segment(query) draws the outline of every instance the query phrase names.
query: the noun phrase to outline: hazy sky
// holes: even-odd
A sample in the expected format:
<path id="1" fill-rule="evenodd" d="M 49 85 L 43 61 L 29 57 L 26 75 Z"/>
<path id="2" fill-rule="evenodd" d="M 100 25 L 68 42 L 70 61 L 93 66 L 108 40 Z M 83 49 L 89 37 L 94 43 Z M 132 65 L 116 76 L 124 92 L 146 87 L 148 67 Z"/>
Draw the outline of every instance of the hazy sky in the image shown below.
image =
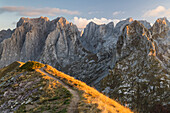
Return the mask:
<path id="1" fill-rule="evenodd" d="M 89 21 L 93 21 L 99 24 L 106 23 L 113 21 L 116 23 L 120 20 L 125 19 L 129 17 L 131 17 L 138 20 L 144 19 L 152 23 L 154 23 L 155 20 L 160 17 L 166 17 L 170 20 L 170 0 L 0 0 L 0 30 L 5 29 L 11 28 L 15 28 L 16 24 L 20 17 L 29 17 L 31 18 L 43 16 L 49 17 L 50 19 L 51 20 L 60 16 L 64 16 L 67 20 L 72 22 L 78 25 L 79 28 L 82 28 L 86 26 L 86 25 Z"/>

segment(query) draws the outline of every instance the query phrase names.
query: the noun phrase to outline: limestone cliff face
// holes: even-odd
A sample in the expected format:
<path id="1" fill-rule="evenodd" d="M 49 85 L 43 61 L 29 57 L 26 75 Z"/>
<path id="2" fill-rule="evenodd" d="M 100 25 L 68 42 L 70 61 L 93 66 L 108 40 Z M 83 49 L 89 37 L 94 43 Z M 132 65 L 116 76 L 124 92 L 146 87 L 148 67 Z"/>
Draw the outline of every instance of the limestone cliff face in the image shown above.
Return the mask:
<path id="1" fill-rule="evenodd" d="M 70 23 L 64 18 L 60 17 L 51 21 L 46 17 L 42 17 L 33 19 L 27 18 L 21 18 L 17 24 L 17 28 L 12 32 L 11 38 L 5 39 L 0 43 L 0 67 L 7 65 L 16 60 L 23 61 L 34 60 L 49 64 L 64 72 L 84 81 L 90 84 L 97 84 L 102 78 L 108 74 L 109 68 L 113 68 L 113 65 L 115 61 L 115 50 L 116 46 L 117 38 L 113 33 L 114 29 L 114 26 L 112 22 L 106 25 L 97 25 L 91 22 L 85 29 L 83 34 L 81 35 L 77 28 L 74 24 Z"/>
<path id="2" fill-rule="evenodd" d="M 106 25 L 105 24 L 101 25 L 98 25 L 92 22 L 90 22 L 86 27 L 84 30 L 84 31 L 81 38 L 80 39 L 83 47 L 87 50 L 93 53 L 96 53 L 100 51 L 104 48 L 104 44 L 110 39 L 108 38 L 113 38 L 111 39 L 115 38 L 113 34 L 114 26 L 113 22 L 110 23 Z"/>
<path id="3" fill-rule="evenodd" d="M 123 20 L 117 23 L 114 29 L 114 34 L 118 37 L 120 34 L 121 36 L 122 31 L 126 25 L 127 25 L 133 22 L 134 21 L 133 18 L 128 18 L 125 20 Z"/>
<path id="4" fill-rule="evenodd" d="M 157 56 L 162 62 L 162 64 L 168 68 L 170 68 L 170 22 L 165 18 L 160 18 L 159 20 L 158 18 L 152 27 L 150 31 L 151 31 L 153 38 L 155 42 L 155 47 L 157 52 Z"/>
<path id="5" fill-rule="evenodd" d="M 1 57 L 0 62 L 0 66 L 2 67 L 12 62 L 17 60 L 22 61 L 34 60 L 43 61 L 50 64 L 54 65 L 56 62 L 50 62 L 47 60 L 51 59 L 55 59 L 50 57 L 49 58 L 45 57 L 48 56 L 52 53 L 55 51 L 55 55 L 59 56 L 58 57 L 57 60 L 63 62 L 60 60 L 64 60 L 60 57 L 66 58 L 65 57 L 73 56 L 76 41 L 79 36 L 79 31 L 78 31 L 76 26 L 71 23 L 70 23 L 64 18 L 63 17 L 55 19 L 56 20 L 51 21 L 46 17 L 39 17 L 41 18 L 36 18 L 32 19 L 28 18 L 21 18 L 17 24 L 17 27 L 12 34 L 11 38 L 6 39 L 1 42 L 0 47 L 1 47 L 0 54 Z M 56 49 L 53 51 L 50 50 L 54 47 L 50 46 L 53 45 Z M 43 58 L 47 59 L 44 61 Z M 64 65 L 66 61 L 65 60 Z"/>
<path id="6" fill-rule="evenodd" d="M 145 27 L 145 28 L 150 29 L 151 28 L 151 24 L 145 20 L 139 20 L 139 22 L 143 24 Z"/>
<path id="7" fill-rule="evenodd" d="M 69 64 L 76 60 L 79 54 L 80 53 L 76 53 L 77 49 L 80 49 L 76 46 L 78 45 L 78 41 L 80 34 L 76 26 L 71 23 L 70 23 L 64 18 L 59 18 L 51 22 L 56 23 L 56 25 L 53 31 L 49 33 L 45 41 L 45 44 L 44 49 L 41 56 L 40 61 L 44 62 L 57 67 L 60 68 L 64 67 Z M 58 22 L 55 22 L 56 21 Z"/>
<path id="8" fill-rule="evenodd" d="M 162 29 L 164 32 L 164 36 L 168 36 L 167 32 L 165 32 L 167 30 L 166 26 L 162 26 L 162 23 L 155 23 L 152 28 L 148 30 L 144 25 L 137 21 L 135 21 L 130 24 L 124 27 L 121 34 L 118 39 L 117 44 L 116 62 L 115 67 L 111 70 L 109 75 L 102 79 L 101 84 L 101 88 L 103 88 L 103 92 L 112 97 L 116 99 L 125 104 L 126 103 L 130 108 L 134 109 L 138 112 L 144 113 L 149 112 L 154 112 L 159 105 L 160 109 L 155 112 L 161 112 L 162 109 L 167 109 L 169 105 L 170 98 L 166 97 L 169 95 L 170 74 L 167 67 L 166 68 L 164 61 L 158 55 L 162 53 L 158 49 L 164 48 L 168 49 L 166 44 L 169 42 L 164 43 L 165 45 L 160 46 L 155 44 L 162 44 L 168 38 L 162 39 L 162 42 L 157 39 L 154 34 L 157 33 L 160 35 Z M 156 24 L 158 24 L 157 28 Z"/>
<path id="9" fill-rule="evenodd" d="M 3 47 L 0 62 L 1 67 L 10 63 L 17 60 L 22 61 L 33 60 L 37 60 L 38 57 L 40 57 L 43 47 L 45 43 L 46 37 L 48 34 L 49 21 L 45 18 L 42 17 L 40 18 L 31 19 L 27 18 L 21 18 L 19 22 L 17 23 L 17 27 L 12 34 L 11 38 L 4 40 L 1 43 Z"/>
<path id="10" fill-rule="evenodd" d="M 130 18 L 119 22 L 115 27 L 112 22 L 106 25 L 98 25 L 92 22 L 88 24 L 82 33 L 80 33 L 75 25 L 69 22 L 64 17 L 60 17 L 51 21 L 46 17 L 41 17 L 32 19 L 28 18 L 21 18 L 17 24 L 17 28 L 12 31 L 10 30 L 4 31 L 6 30 L 0 31 L 0 67 L 3 67 L 15 61 L 23 61 L 34 60 L 49 64 L 64 72 L 89 84 L 94 86 L 99 90 L 116 99 L 117 99 L 123 103 L 127 103 L 128 106 L 137 110 L 137 112 L 149 112 L 156 109 L 158 105 L 163 109 L 167 107 L 170 99 L 168 98 L 170 75 L 169 66 L 170 68 L 170 22 L 165 18 L 161 18 L 157 20 L 151 28 L 150 24 L 146 21 L 137 21 Z"/>
<path id="11" fill-rule="evenodd" d="M 11 37 L 12 32 L 9 28 L 8 30 L 4 30 L 0 31 L 0 42 L 4 41 L 3 40 Z"/>

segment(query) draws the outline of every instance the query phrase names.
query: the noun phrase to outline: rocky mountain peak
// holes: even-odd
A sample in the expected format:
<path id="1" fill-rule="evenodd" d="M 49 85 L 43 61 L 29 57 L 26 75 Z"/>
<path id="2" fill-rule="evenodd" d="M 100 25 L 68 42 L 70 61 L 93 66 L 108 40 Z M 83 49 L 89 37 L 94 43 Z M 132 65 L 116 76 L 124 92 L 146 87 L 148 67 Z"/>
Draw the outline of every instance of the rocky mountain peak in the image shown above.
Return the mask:
<path id="1" fill-rule="evenodd" d="M 106 24 L 98 25 L 96 23 L 92 22 L 90 22 L 86 27 L 83 32 L 82 34 L 81 32 L 81 41 L 84 48 L 93 53 L 96 53 L 103 48 L 104 43 L 108 40 L 106 38 L 110 37 L 111 35 L 112 32 L 113 34 L 114 26 L 113 22 L 108 23 L 110 24 L 104 25 Z"/>
<path id="2" fill-rule="evenodd" d="M 114 29 L 114 34 L 118 36 L 120 35 L 124 27 L 129 24 L 133 22 L 133 18 L 128 18 L 125 20 L 123 20 L 117 23 Z"/>
<path id="3" fill-rule="evenodd" d="M 114 27 L 114 22 L 110 22 L 106 25 L 109 27 L 113 29 Z"/>
<path id="4" fill-rule="evenodd" d="M 151 28 L 151 24 L 145 20 L 139 20 L 139 22 L 143 24 L 147 29 L 150 29 Z"/>
<path id="5" fill-rule="evenodd" d="M 119 56 L 120 54 L 120 58 L 126 57 L 128 55 L 133 51 L 133 52 L 136 51 L 140 51 L 141 53 L 143 52 L 149 55 L 154 55 L 155 57 L 156 53 L 155 46 L 152 39 L 150 38 L 152 37 L 150 33 L 147 28 L 145 28 L 143 24 L 136 20 L 134 21 L 130 24 L 125 26 L 123 30 L 121 35 L 119 36 L 117 44 L 117 51 Z"/>
<path id="6" fill-rule="evenodd" d="M 160 113 L 165 112 L 169 106 L 169 99 L 165 96 L 169 90 L 169 71 L 168 73 L 169 66 L 169 62 L 170 54 L 168 51 L 170 46 L 169 45 L 168 37 L 170 35 L 163 31 L 166 27 L 164 19 L 158 21 L 152 28 L 148 30 L 145 25 L 141 24 L 143 23 L 136 20 L 128 24 L 124 25 L 124 28 L 122 28 L 122 31 L 118 37 L 117 45 L 116 52 L 117 50 L 116 57 L 116 62 L 114 68 L 110 72 L 110 74 L 100 81 L 102 88 L 103 86 L 103 92 L 114 98 L 116 98 L 123 103 L 130 103 L 129 106 L 131 109 L 137 108 L 139 113 L 146 113 L 153 112 L 157 106 L 158 101 L 161 107 L 166 110 L 154 111 Z M 152 30 L 154 26 L 155 31 L 153 36 L 152 34 Z M 164 35 L 164 38 L 158 38 Z M 155 98 L 152 100 L 149 98 Z M 151 102 L 153 104 L 147 104 Z"/>
<path id="7" fill-rule="evenodd" d="M 170 65 L 170 22 L 166 19 L 168 18 L 163 17 L 165 18 L 160 18 L 156 20 L 156 21 L 150 30 L 152 34 L 153 39 L 154 39 L 156 51 L 157 51 L 157 57 L 158 57 L 161 62 L 162 60 L 162 64 L 164 64 L 164 66 L 169 68 L 170 67 L 169 63 Z"/>
<path id="8" fill-rule="evenodd" d="M 18 27 L 13 31 L 5 31 L 0 32 L 0 36 L 4 37 L 4 34 L 9 39 L 3 38 L 0 42 L 0 67 L 7 65 L 14 61 L 24 61 L 32 60 L 39 61 L 46 64 L 49 64 L 62 71 L 95 87 L 100 90 L 104 89 L 108 92 L 112 90 L 116 92 L 110 92 L 111 95 L 114 95 L 114 98 L 122 98 L 122 101 L 130 105 L 135 106 L 137 105 L 138 109 L 144 110 L 142 106 L 145 105 L 149 105 L 144 102 L 150 102 L 147 97 L 154 97 L 154 94 L 150 94 L 148 91 L 156 88 L 155 83 L 150 83 L 155 79 L 156 83 L 165 85 L 166 86 L 170 82 L 163 83 L 159 82 L 168 78 L 169 76 L 168 70 L 170 66 L 170 38 L 169 21 L 165 18 L 158 19 L 151 28 L 150 24 L 146 21 L 137 21 L 130 18 L 121 21 L 114 27 L 113 21 L 106 25 L 98 25 L 93 22 L 89 23 L 81 34 L 81 36 L 75 24 L 70 23 L 63 17 L 59 17 L 51 21 L 45 17 L 41 17 L 39 18 L 21 18 L 17 24 Z M 138 97 L 134 97 L 134 92 L 139 93 L 136 95 L 140 96 L 143 92 L 139 92 L 140 81 L 145 81 L 141 83 L 147 86 L 145 87 L 141 86 L 141 91 L 145 90 L 146 94 L 144 93 L 145 100 L 143 101 L 143 97 L 141 96 L 141 101 Z M 163 96 L 166 93 L 164 89 L 160 89 Z M 141 104 L 142 109 L 138 107 L 140 101 L 144 103 Z M 109 70 L 111 69 L 113 73 L 109 77 Z M 131 91 L 132 92 L 127 91 L 127 85 Z M 125 92 L 120 88 L 125 87 Z M 129 94 L 133 97 L 129 99 Z M 158 94 L 157 100 L 160 99 Z M 153 102 L 149 104 L 153 106 Z M 7 36 L 8 32 L 11 35 Z M 149 87 L 147 83 L 151 84 Z M 165 95 L 162 100 L 168 100 L 164 99 Z M 158 78 L 162 76 L 164 78 Z M 144 108 L 149 108 L 145 106 Z M 154 103 L 160 102 L 158 101 Z"/>
<path id="9" fill-rule="evenodd" d="M 168 23 L 165 23 L 169 20 L 166 19 L 166 17 L 162 18 L 160 18 L 156 20 L 156 23 L 161 24 L 167 25 L 166 24 Z"/>
<path id="10" fill-rule="evenodd" d="M 69 22 L 63 17 L 59 17 L 58 19 L 58 23 L 59 21 L 62 25 L 69 24 Z"/>
<path id="11" fill-rule="evenodd" d="M 94 22 L 92 21 L 88 23 L 86 27 L 89 26 L 91 26 L 98 25 Z"/>
<path id="12" fill-rule="evenodd" d="M 99 27 L 101 26 L 99 25 L 98 25 L 92 21 L 88 23 L 85 28 L 84 31 L 88 31 L 87 30 L 95 32 L 95 30 Z"/>
<path id="13" fill-rule="evenodd" d="M 68 24 L 72 25 L 72 23 L 70 23 L 63 17 L 59 17 L 56 19 L 52 20 L 52 23 L 56 23 L 54 24 L 58 23 L 62 25 L 60 26 L 66 26 Z"/>
<path id="14" fill-rule="evenodd" d="M 1 42 L 5 39 L 10 38 L 12 34 L 12 30 L 8 29 L 9 30 L 4 30 L 0 31 L 0 42 Z"/>
<path id="15" fill-rule="evenodd" d="M 130 24 L 126 26 L 127 30 L 127 34 L 131 35 L 132 34 L 137 33 L 138 34 L 142 34 L 146 31 L 148 31 L 147 27 L 146 29 L 145 26 L 143 24 L 136 20 L 134 21 Z"/>
<path id="16" fill-rule="evenodd" d="M 50 20 L 48 19 L 50 18 L 41 16 L 40 18 L 45 20 L 48 21 Z"/>
<path id="17" fill-rule="evenodd" d="M 161 34 L 161 33 L 165 35 L 168 31 L 170 26 L 168 25 L 170 25 L 168 20 L 165 18 L 161 18 L 157 19 L 155 23 L 153 25 L 151 29 L 153 35 L 157 34 Z M 161 36 L 164 37 L 166 36 Z"/>
<path id="18" fill-rule="evenodd" d="M 28 23 L 35 26 L 36 25 L 40 25 L 45 22 L 48 22 L 49 20 L 49 18 L 48 17 L 44 17 L 42 16 L 38 18 L 33 18 L 29 19 L 31 18 L 27 18 L 21 17 L 20 19 L 17 23 L 17 27 L 18 27 L 24 24 Z"/>
<path id="19" fill-rule="evenodd" d="M 129 22 L 133 22 L 134 21 L 132 17 L 130 17 L 125 20 L 128 20 Z"/>
<path id="20" fill-rule="evenodd" d="M 119 27 L 124 24 L 128 24 L 134 21 L 133 18 L 129 17 L 131 18 L 127 18 L 126 20 L 123 20 L 117 23 L 115 27 L 115 28 Z"/>

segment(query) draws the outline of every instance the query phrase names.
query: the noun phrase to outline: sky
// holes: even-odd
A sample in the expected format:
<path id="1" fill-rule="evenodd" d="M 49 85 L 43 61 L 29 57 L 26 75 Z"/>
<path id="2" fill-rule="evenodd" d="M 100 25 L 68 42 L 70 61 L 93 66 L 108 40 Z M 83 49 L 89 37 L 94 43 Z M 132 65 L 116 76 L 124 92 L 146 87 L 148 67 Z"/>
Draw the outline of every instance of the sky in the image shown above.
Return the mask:
<path id="1" fill-rule="evenodd" d="M 156 20 L 157 18 L 166 17 L 169 21 L 170 19 L 170 0 L 0 0 L 0 30 L 5 29 L 9 29 L 7 28 L 14 29 L 16 26 L 16 24 L 22 16 L 23 17 L 36 18 L 42 16 L 47 17 L 51 20 L 52 20 L 58 17 L 65 17 L 68 21 L 72 22 L 77 25 L 80 29 L 84 28 L 90 21 L 92 21 L 98 24 L 106 24 L 112 21 L 116 24 L 118 22 L 121 20 L 131 17 L 136 20 L 146 20 L 151 23 L 153 24 Z"/>

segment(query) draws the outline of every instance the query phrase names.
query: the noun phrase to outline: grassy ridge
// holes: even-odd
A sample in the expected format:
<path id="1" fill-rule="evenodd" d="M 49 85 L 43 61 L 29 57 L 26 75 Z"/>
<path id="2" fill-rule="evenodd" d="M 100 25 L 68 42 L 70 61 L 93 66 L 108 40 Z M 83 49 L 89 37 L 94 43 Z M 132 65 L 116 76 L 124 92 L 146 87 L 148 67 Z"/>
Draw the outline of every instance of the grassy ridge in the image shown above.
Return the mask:
<path id="1" fill-rule="evenodd" d="M 79 112 L 84 112 L 82 113 L 89 112 L 95 112 L 100 110 L 100 111 L 104 113 L 132 113 L 131 110 L 121 105 L 117 102 L 113 100 L 99 92 L 95 89 L 85 84 L 85 83 L 75 79 L 74 78 L 59 71 L 52 67 L 53 66 L 46 65 L 45 71 L 52 75 L 56 76 L 57 77 L 74 88 L 75 88 L 81 92 L 82 98 L 82 99 L 79 106 Z M 88 107 L 89 106 L 93 106 L 93 110 L 92 108 L 87 109 Z M 94 106 L 97 106 L 95 109 Z M 99 110 L 97 110 L 98 108 Z"/>
<path id="2" fill-rule="evenodd" d="M 55 80 L 51 78 L 36 71 L 32 71 L 35 69 L 40 68 L 44 66 L 45 65 L 40 63 L 32 61 L 34 62 L 29 61 L 23 65 L 22 66 L 19 62 L 15 62 L 10 65 L 6 67 L 1 69 L 0 71 L 4 73 L 2 77 L 0 77 L 0 112 L 8 112 L 21 113 L 25 112 L 30 113 L 39 113 L 43 112 L 50 113 L 55 113 L 57 112 L 62 113 L 66 113 L 72 97 L 72 94 L 58 82 Z"/>
<path id="3" fill-rule="evenodd" d="M 9 109 L 10 111 L 14 111 L 15 107 L 19 106 L 19 107 L 15 113 L 26 112 L 30 113 L 35 112 L 52 112 L 50 113 L 57 112 L 66 113 L 70 100 L 72 96 L 71 93 L 58 82 L 48 76 L 43 74 L 37 71 L 39 70 L 36 70 L 45 66 L 45 65 L 38 62 L 33 61 L 29 61 L 26 63 L 14 63 L 0 70 L 1 72 L 5 72 L 2 78 L 0 78 L 0 97 L 4 97 L 0 101 L 0 106 L 4 104 L 4 102 L 12 101 L 16 101 L 15 102 L 12 108 L 10 104 L 6 104 L 6 107 L 0 107 L 0 111 L 3 111 Z M 81 98 L 81 99 L 78 106 L 78 111 L 82 113 L 100 113 L 98 112 L 107 113 L 132 113 L 129 109 L 121 105 L 115 101 L 109 98 L 95 89 L 85 84 L 85 83 L 75 79 L 72 77 L 63 73 L 48 65 L 46 65 L 45 70 L 45 71 L 59 79 L 74 89 L 78 92 Z M 9 96 L 5 94 L 10 91 L 12 91 Z M 23 97 L 22 101 L 19 97 Z"/>

